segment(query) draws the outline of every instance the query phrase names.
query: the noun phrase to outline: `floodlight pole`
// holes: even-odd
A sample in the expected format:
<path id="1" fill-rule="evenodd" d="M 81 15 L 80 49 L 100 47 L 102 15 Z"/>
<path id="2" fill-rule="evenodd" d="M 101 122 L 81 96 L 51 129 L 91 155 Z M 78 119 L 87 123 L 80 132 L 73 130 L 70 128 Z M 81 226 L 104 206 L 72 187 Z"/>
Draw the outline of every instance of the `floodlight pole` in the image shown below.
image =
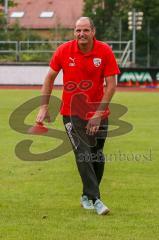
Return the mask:
<path id="1" fill-rule="evenodd" d="M 133 41 L 133 49 L 132 60 L 134 67 L 136 63 L 136 11 L 137 10 L 133 9 L 132 14 L 132 22 L 133 20 L 132 29 L 132 33 L 133 37 L 132 35 Z"/>
<path id="2" fill-rule="evenodd" d="M 128 12 L 128 26 L 129 30 L 132 30 L 132 62 L 135 67 L 136 61 L 136 30 L 140 30 L 142 29 L 143 13 L 144 12 L 136 12 L 136 11 L 135 7 L 131 12 Z"/>
<path id="3" fill-rule="evenodd" d="M 148 41 L 147 42 L 147 67 L 150 67 L 150 19 L 148 19 L 147 26 L 147 37 Z"/>
<path id="4" fill-rule="evenodd" d="M 6 21 L 6 25 L 5 30 L 7 32 L 8 16 L 8 0 L 4 0 L 4 12 Z"/>
<path id="5" fill-rule="evenodd" d="M 8 15 L 8 0 L 4 0 L 4 9 L 5 15 Z"/>

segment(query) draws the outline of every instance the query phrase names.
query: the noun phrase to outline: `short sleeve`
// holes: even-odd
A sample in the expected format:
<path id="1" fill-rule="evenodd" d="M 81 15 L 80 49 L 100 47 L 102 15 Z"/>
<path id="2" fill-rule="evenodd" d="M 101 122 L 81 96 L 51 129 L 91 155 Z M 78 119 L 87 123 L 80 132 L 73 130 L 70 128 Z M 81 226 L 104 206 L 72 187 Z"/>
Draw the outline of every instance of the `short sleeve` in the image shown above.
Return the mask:
<path id="1" fill-rule="evenodd" d="M 50 61 L 49 65 L 54 71 L 59 72 L 60 71 L 62 67 L 61 66 L 61 61 L 60 52 L 60 48 L 57 48 L 57 49 L 53 55 Z"/>
<path id="2" fill-rule="evenodd" d="M 107 76 L 105 77 L 116 75 L 120 73 L 120 71 L 116 60 L 113 52 L 111 48 L 111 46 L 110 48 L 107 44 L 107 47 L 105 59 L 105 65 L 104 72 L 104 76 Z"/>

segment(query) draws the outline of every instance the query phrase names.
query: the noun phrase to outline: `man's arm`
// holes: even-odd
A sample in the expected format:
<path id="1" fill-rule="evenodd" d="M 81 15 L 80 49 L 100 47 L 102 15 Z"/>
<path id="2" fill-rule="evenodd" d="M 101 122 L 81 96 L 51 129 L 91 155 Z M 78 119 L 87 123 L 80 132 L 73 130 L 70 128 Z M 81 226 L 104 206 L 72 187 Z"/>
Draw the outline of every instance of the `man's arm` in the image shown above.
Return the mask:
<path id="1" fill-rule="evenodd" d="M 116 88 L 116 76 L 109 76 L 111 77 L 106 77 L 105 80 L 106 81 L 106 85 L 103 97 L 101 102 L 96 112 L 95 117 L 98 116 L 102 115 L 102 112 L 104 112 L 108 106 L 111 101 L 112 98 L 115 92 Z"/>
<path id="2" fill-rule="evenodd" d="M 98 131 L 102 117 L 102 116 L 109 104 L 115 92 L 116 88 L 116 76 L 110 76 L 105 78 L 106 84 L 106 85 L 103 97 L 101 102 L 98 107 L 98 108 L 92 118 L 89 120 L 86 129 L 87 127 L 87 134 L 92 135 L 93 135 Z"/>
<path id="3" fill-rule="evenodd" d="M 52 87 L 55 79 L 58 73 L 59 72 L 57 72 L 50 68 L 45 78 L 44 83 L 41 90 L 42 93 L 41 104 L 39 112 L 36 118 L 36 122 L 43 122 L 46 118 L 50 123 L 50 116 L 48 110 L 48 106 L 50 98 L 50 96 L 52 92 Z"/>

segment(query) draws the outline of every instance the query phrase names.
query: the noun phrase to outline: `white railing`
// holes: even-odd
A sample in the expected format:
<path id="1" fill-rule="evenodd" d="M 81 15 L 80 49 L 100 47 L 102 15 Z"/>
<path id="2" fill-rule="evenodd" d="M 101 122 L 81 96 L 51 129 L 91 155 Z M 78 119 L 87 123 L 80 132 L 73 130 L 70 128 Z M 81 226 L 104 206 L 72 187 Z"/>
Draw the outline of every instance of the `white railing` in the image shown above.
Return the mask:
<path id="1" fill-rule="evenodd" d="M 133 43 L 132 41 L 128 41 L 127 44 L 127 45 L 124 50 L 120 59 L 120 65 L 123 67 L 127 67 L 132 61 L 132 47 Z"/>
<path id="2" fill-rule="evenodd" d="M 21 59 L 22 54 L 26 54 L 43 53 L 50 53 L 50 56 L 56 49 L 60 44 L 64 43 L 64 41 L 31 41 L 27 40 L 29 41 L 0 41 L 0 54 L 12 54 L 16 57 L 16 61 L 20 61 Z M 132 49 L 132 41 L 107 41 L 107 45 L 108 43 L 112 48 L 114 53 L 115 53 L 118 63 L 121 67 L 126 67 L 131 63 Z"/>
<path id="3" fill-rule="evenodd" d="M 16 61 L 18 56 L 19 55 L 18 48 L 18 42 L 16 41 L 0 41 L 0 54 L 14 54 L 12 55 L 16 56 Z"/>

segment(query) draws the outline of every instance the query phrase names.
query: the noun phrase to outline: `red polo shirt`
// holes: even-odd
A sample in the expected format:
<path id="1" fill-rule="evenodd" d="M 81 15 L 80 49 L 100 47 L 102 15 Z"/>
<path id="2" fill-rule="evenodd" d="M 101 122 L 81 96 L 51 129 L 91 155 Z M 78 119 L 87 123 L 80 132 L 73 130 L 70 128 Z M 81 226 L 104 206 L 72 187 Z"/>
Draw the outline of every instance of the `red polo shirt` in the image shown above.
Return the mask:
<path id="1" fill-rule="evenodd" d="M 116 62 L 114 55 L 110 47 L 106 44 L 95 39 L 94 40 L 94 45 L 92 51 L 86 54 L 82 53 L 78 47 L 77 40 L 73 40 L 63 44 L 58 47 L 52 58 L 50 62 L 50 66 L 53 70 L 59 72 L 62 68 L 63 72 L 63 81 L 64 87 L 62 100 L 61 113 L 63 115 L 78 115 L 84 119 L 88 119 L 93 115 L 90 113 L 94 112 L 102 99 L 104 91 L 104 77 L 115 75 L 120 73 L 119 69 Z M 106 117 L 109 113 L 109 110 L 107 108 L 105 113 Z"/>

